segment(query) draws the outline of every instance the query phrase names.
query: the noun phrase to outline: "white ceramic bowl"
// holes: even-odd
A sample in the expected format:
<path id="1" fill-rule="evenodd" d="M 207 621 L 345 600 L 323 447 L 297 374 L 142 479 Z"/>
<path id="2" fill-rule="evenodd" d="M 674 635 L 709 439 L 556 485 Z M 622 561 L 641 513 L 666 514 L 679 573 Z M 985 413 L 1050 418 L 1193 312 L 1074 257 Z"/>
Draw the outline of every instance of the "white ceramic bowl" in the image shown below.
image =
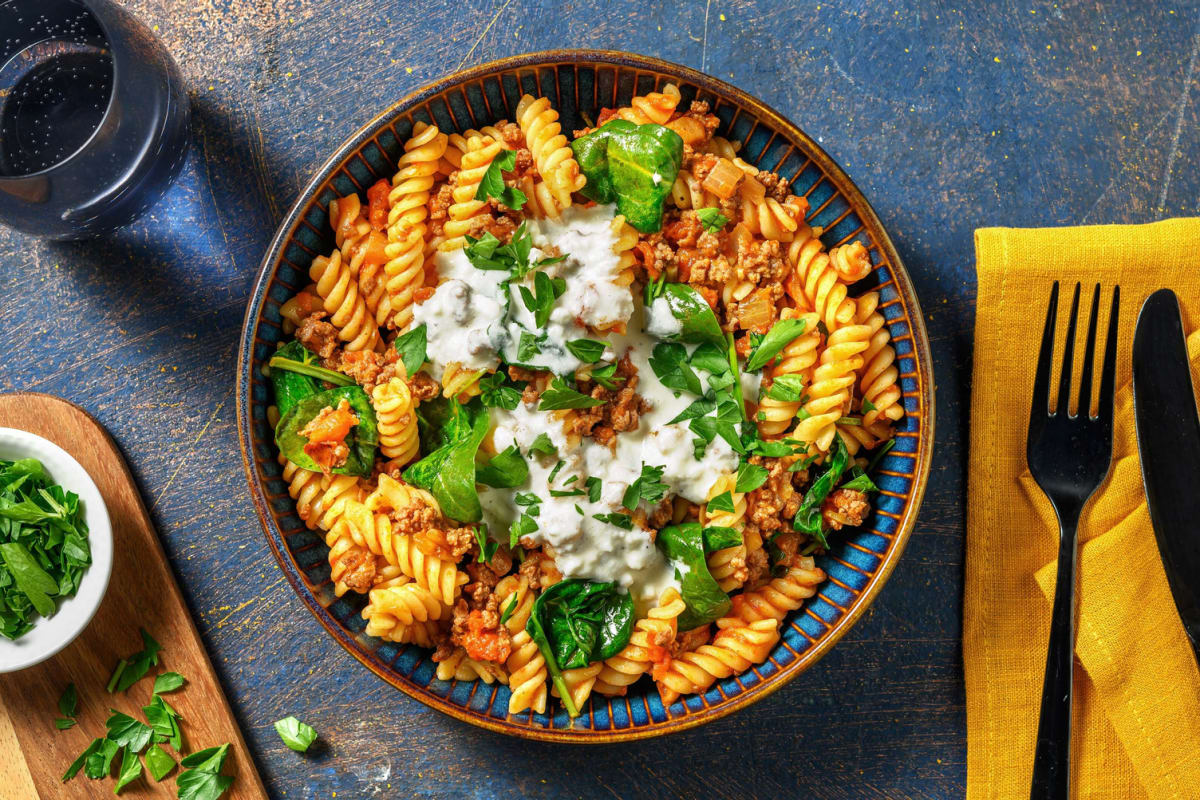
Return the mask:
<path id="1" fill-rule="evenodd" d="M 37 435 L 21 430 L 0 427 L 0 460 L 35 458 L 41 461 L 51 480 L 80 497 L 89 534 L 92 562 L 84 574 L 76 596 L 60 601 L 56 614 L 48 618 L 35 617 L 33 629 L 15 641 L 0 637 L 0 673 L 16 671 L 39 663 L 57 653 L 74 640 L 86 627 L 101 603 L 108 585 L 113 559 L 112 530 L 108 513 L 98 488 L 80 464 L 59 446 Z"/>

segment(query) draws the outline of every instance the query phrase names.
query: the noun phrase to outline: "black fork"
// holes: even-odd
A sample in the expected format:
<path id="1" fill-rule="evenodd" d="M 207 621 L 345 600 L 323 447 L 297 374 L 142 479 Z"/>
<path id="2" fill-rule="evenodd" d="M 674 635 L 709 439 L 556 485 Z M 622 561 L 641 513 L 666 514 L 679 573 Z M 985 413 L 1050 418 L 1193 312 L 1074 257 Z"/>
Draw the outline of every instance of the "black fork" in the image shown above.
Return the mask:
<path id="1" fill-rule="evenodd" d="M 1090 314 L 1076 415 L 1069 414 L 1075 341 L 1081 285 L 1076 283 L 1068 327 L 1056 408 L 1050 408 L 1049 403 L 1059 287 L 1056 281 L 1053 287 L 1037 366 L 1027 444 L 1027 459 L 1033 477 L 1053 505 L 1061 528 L 1057 575 L 1031 789 L 1031 800 L 1065 800 L 1069 799 L 1073 655 L 1075 636 L 1075 581 L 1078 525 L 1085 505 L 1107 475 L 1112 457 L 1113 405 L 1120 287 L 1114 288 L 1099 389 L 1098 415 L 1090 416 L 1100 289 L 1096 284 Z"/>

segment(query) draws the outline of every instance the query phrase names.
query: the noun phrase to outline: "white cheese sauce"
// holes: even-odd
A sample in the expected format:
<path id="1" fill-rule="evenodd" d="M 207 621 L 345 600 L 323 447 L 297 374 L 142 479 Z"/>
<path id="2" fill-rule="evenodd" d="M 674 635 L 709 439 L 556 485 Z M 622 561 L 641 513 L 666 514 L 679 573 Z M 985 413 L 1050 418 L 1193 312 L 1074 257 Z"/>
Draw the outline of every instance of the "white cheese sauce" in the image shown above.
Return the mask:
<path id="1" fill-rule="evenodd" d="M 563 576 L 615 582 L 629 590 L 640 610 L 652 605 L 666 588 L 679 585 L 675 570 L 640 527 L 614 524 L 607 515 L 629 513 L 621 504 L 627 487 L 640 476 L 643 464 L 661 467 L 669 492 L 700 504 L 718 476 L 737 469 L 738 455 L 718 436 L 695 458 L 694 438 L 686 422 L 669 422 L 698 398 L 663 387 L 647 361 L 658 341 L 678 335 L 683 328 L 661 297 L 645 310 L 629 287 L 617 284 L 621 272 L 612 228 L 613 206 L 567 209 L 559 220 L 529 221 L 534 263 L 551 251 L 566 256 L 562 261 L 540 268 L 553 278 L 562 278 L 566 287 L 551 308 L 548 323 L 539 328 L 521 296 L 520 286 L 534 291 L 533 273 L 507 286 L 508 272 L 476 269 L 461 250 L 437 254 L 437 265 L 441 282 L 430 298 L 414 307 L 414 323 L 427 325 L 427 354 L 436 378 L 449 362 L 460 362 L 470 369 L 497 369 L 503 361 L 547 369 L 559 375 L 571 375 L 583 364 L 565 345 L 576 339 L 589 338 L 608 342 L 601 360 L 609 364 L 627 353 L 639 376 L 638 391 L 648 405 L 636 430 L 618 433 L 613 451 L 589 438 L 570 440 L 563 431 L 562 415 L 519 403 L 515 409 L 490 408 L 491 444 L 498 452 L 516 444 L 531 468 L 527 482 L 514 489 L 478 488 L 485 520 L 494 539 L 507 542 L 510 525 L 531 507 L 515 505 L 518 492 L 538 495 L 536 529 L 528 538 L 549 547 Z M 537 337 L 538 353 L 519 358 L 521 332 Z M 529 448 L 544 434 L 558 452 L 554 455 L 531 453 Z M 600 495 L 593 503 L 587 493 L 587 478 L 600 479 Z M 757 376 L 742 377 L 748 398 L 757 395 Z M 627 334 L 591 332 L 618 323 L 627 323 Z"/>

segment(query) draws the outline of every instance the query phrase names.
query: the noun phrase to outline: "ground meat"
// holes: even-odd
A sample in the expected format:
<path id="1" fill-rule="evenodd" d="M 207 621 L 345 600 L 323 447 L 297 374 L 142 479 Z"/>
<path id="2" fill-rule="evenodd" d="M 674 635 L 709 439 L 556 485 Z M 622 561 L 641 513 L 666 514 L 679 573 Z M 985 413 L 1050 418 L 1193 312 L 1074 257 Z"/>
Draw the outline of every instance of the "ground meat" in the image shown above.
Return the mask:
<path id="1" fill-rule="evenodd" d="M 445 521 L 437 518 L 431 525 L 413 534 L 413 541 L 420 550 L 427 555 L 454 562 L 458 562 L 476 544 L 473 529 L 468 527 L 456 528 L 437 527 Z"/>
<path id="2" fill-rule="evenodd" d="M 351 590 L 358 593 L 366 593 L 373 587 L 376 570 L 376 559 L 367 549 L 358 547 L 353 547 L 340 556 L 338 564 L 333 566 L 335 572 L 339 569 L 344 570 L 340 581 Z"/>
<path id="3" fill-rule="evenodd" d="M 674 503 L 670 497 L 665 497 L 653 511 L 649 516 L 647 520 L 652 529 L 657 530 L 666 526 L 672 521 L 674 513 Z"/>
<path id="4" fill-rule="evenodd" d="M 532 588 L 538 591 L 542 591 L 562 580 L 562 576 L 554 563 L 553 558 L 544 553 L 541 549 L 528 548 L 525 557 L 518 569 L 518 574 L 526 578 Z"/>
<path id="5" fill-rule="evenodd" d="M 749 589 L 755 588 L 764 582 L 769 576 L 770 565 L 768 555 L 764 547 L 760 547 L 748 552 L 745 560 L 746 572 L 746 578 L 744 586 Z"/>
<path id="6" fill-rule="evenodd" d="M 338 331 L 333 325 L 325 321 L 324 311 L 304 318 L 298 327 L 296 333 L 296 339 L 306 348 L 318 356 L 324 365 L 332 359 L 336 365 L 335 357 L 340 349 L 338 339 Z"/>
<path id="7" fill-rule="evenodd" d="M 482 214 L 475 218 L 480 223 L 476 226 L 474 221 L 472 235 L 480 235 L 474 230 L 490 233 L 503 243 L 509 242 L 519 223 L 507 215 L 495 217 L 486 214 Z M 498 208 L 494 199 L 491 202 L 494 207 Z"/>
<path id="8" fill-rule="evenodd" d="M 784 276 L 787 270 L 787 263 L 782 257 L 779 241 L 757 239 L 738 249 L 735 270 L 736 278 L 760 285 L 778 283 Z M 781 293 L 783 288 L 777 286 Z"/>
<path id="9" fill-rule="evenodd" d="M 783 554 L 783 560 L 790 562 L 797 554 L 801 540 L 801 535 L 794 531 L 782 531 L 773 537 L 772 542 Z"/>
<path id="10" fill-rule="evenodd" d="M 417 504 L 398 509 L 392 509 L 388 515 L 393 525 L 393 532 L 400 535 L 414 535 L 433 527 L 437 527 L 442 520 L 441 516 L 437 510 L 424 504 Z"/>
<path id="11" fill-rule="evenodd" d="M 363 351 L 342 352 L 338 360 L 337 370 L 352 378 L 369 393 L 378 384 L 386 381 L 381 379 L 385 363 L 385 356 L 370 350 Z M 395 348 L 388 348 L 388 353 L 396 353 Z M 394 366 L 390 372 L 394 374 Z"/>
<path id="12" fill-rule="evenodd" d="M 493 596 L 494 589 L 500 578 L 490 565 L 476 562 L 470 562 L 464 567 L 470 579 L 464 588 L 464 596 L 468 597 L 473 608 L 480 609 L 486 608 L 489 598 Z"/>
<path id="13" fill-rule="evenodd" d="M 791 474 L 787 470 L 788 463 L 783 459 L 752 456 L 749 463 L 768 468 L 768 478 L 763 485 L 747 494 L 747 520 L 767 535 L 783 527 L 785 520 L 794 517 L 800 501 L 791 482 Z"/>
<path id="14" fill-rule="evenodd" d="M 822 506 L 822 513 L 824 524 L 834 530 L 839 530 L 845 527 L 855 527 L 860 525 L 870 509 L 870 504 L 866 494 L 862 491 L 851 489 L 835 489 L 826 499 Z"/>
<path id="15" fill-rule="evenodd" d="M 408 380 L 408 386 L 415 402 L 419 402 L 431 399 L 435 397 L 440 393 L 441 389 L 439 385 L 431 376 L 424 372 L 418 372 Z"/>
<path id="16" fill-rule="evenodd" d="M 584 380 L 579 381 L 580 390 L 601 401 L 601 405 L 590 408 L 580 409 L 566 419 L 564 429 L 567 435 L 590 436 L 600 443 L 611 446 L 615 441 L 616 433 L 636 430 L 640 420 L 640 414 L 648 410 L 649 405 L 636 391 L 638 380 L 637 369 L 626 353 L 619 361 L 613 380 L 620 388 L 612 389 Z"/>
<path id="17" fill-rule="evenodd" d="M 671 654 L 676 656 L 680 653 L 692 651 L 709 642 L 712 635 L 712 627 L 710 623 L 678 634 L 670 646 Z"/>

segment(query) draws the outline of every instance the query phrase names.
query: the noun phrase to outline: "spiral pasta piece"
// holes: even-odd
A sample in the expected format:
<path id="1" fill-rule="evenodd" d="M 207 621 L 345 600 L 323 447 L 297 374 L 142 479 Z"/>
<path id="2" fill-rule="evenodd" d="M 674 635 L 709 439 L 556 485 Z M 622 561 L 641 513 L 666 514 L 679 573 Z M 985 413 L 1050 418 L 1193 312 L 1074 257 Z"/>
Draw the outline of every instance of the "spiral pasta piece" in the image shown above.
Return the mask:
<path id="1" fill-rule="evenodd" d="M 498 607 L 502 614 L 509 614 L 505 625 L 510 634 L 515 634 L 524 629 L 533 609 L 534 597 L 530 589 L 528 580 L 523 576 L 514 574 L 503 577 L 497 584 L 494 591 L 499 601 Z"/>
<path id="2" fill-rule="evenodd" d="M 279 312 L 283 322 L 284 332 L 290 334 L 302 323 L 304 319 L 315 312 L 323 309 L 323 303 L 317 295 L 315 284 L 310 284 L 291 297 L 280 306 Z"/>
<path id="3" fill-rule="evenodd" d="M 888 438 L 890 434 L 889 423 L 903 418 L 902 393 L 898 384 L 899 372 L 895 365 L 896 357 L 884 316 L 878 311 L 879 297 L 878 292 L 869 292 L 858 298 L 857 322 L 868 326 L 871 332 L 870 343 L 863 354 L 864 364 L 859 375 L 859 391 L 863 401 L 863 427 L 877 439 Z"/>
<path id="4" fill-rule="evenodd" d="M 661 92 L 653 92 L 633 97 L 629 105 L 618 109 L 614 116 L 637 124 L 655 123 L 663 126 L 670 120 L 681 99 L 680 91 L 675 84 L 667 83 Z"/>
<path id="5" fill-rule="evenodd" d="M 389 315 L 379 322 L 397 330 L 404 330 L 411 321 L 415 291 L 424 284 L 425 243 L 429 202 L 439 163 L 447 149 L 448 137 L 435 126 L 417 122 L 413 129 L 413 136 L 405 143 L 389 196 L 385 273 Z"/>
<path id="6" fill-rule="evenodd" d="M 363 501 L 372 512 L 385 512 L 416 506 L 423 506 L 431 508 L 440 516 L 441 510 L 437 500 L 426 490 L 396 480 L 386 473 L 381 473 L 378 478 L 376 487 Z"/>
<path id="7" fill-rule="evenodd" d="M 807 209 L 807 203 L 792 194 L 783 204 L 771 197 L 765 196 L 758 200 L 741 198 L 741 222 L 752 233 L 769 240 L 788 242 L 793 240 L 796 232 L 804 222 L 804 215 Z"/>
<path id="8" fill-rule="evenodd" d="M 377 416 L 380 449 L 383 455 L 401 464 L 409 463 L 418 453 L 419 447 L 417 421 L 414 401 L 407 383 L 403 378 L 394 377 L 386 383 L 374 387 L 371 400 Z"/>
<path id="9" fill-rule="evenodd" d="M 703 208 L 718 207 L 720 203 L 720 198 L 704 189 L 701 182 L 690 171 L 681 169 L 677 174 L 669 196 L 671 201 L 677 208 L 698 210 Z"/>
<path id="10" fill-rule="evenodd" d="M 442 395 L 447 398 L 456 397 L 464 402 L 469 398 L 479 395 L 481 391 L 479 384 L 480 379 L 486 374 L 486 370 L 466 370 L 460 362 L 450 362 L 444 368 L 441 380 L 443 390 Z"/>
<path id="11" fill-rule="evenodd" d="M 357 282 L 339 251 L 335 250 L 329 257 L 319 256 L 313 259 L 309 273 L 312 280 L 316 282 L 317 292 L 323 301 L 325 311 L 330 314 L 329 322 L 338 330 L 338 338 L 344 342 L 346 351 L 379 350 L 383 344 L 378 329 L 361 293 Z"/>
<path id="12" fill-rule="evenodd" d="M 839 277 L 847 284 L 852 284 L 867 277 L 873 269 L 868 250 L 862 242 L 857 240 L 835 248 L 830 252 L 830 260 Z"/>
<path id="13" fill-rule="evenodd" d="M 303 469 L 280 455 L 279 462 L 283 467 L 282 477 L 288 484 L 288 493 L 296 502 L 297 514 L 310 530 L 320 528 L 328 531 L 342 514 L 345 500 L 359 500 L 363 496 L 357 477 L 333 474 L 325 476 L 318 472 Z"/>
<path id="14" fill-rule="evenodd" d="M 803 332 L 783 349 L 776 364 L 771 369 L 771 375 L 774 380 L 787 375 L 799 377 L 807 387 L 811 383 L 813 368 L 817 361 L 821 337 L 817 315 L 811 312 L 801 312 L 792 308 L 785 308 L 780 313 L 780 320 L 799 319 L 806 323 Z M 759 401 L 757 423 L 760 434 L 763 438 L 779 436 L 787 431 L 801 406 L 801 400 L 791 401 L 777 399 L 764 392 Z"/>
<path id="15" fill-rule="evenodd" d="M 399 637 L 400 629 L 417 624 L 449 618 L 449 609 L 444 605 L 428 590 L 412 582 L 381 588 L 372 588 L 369 593 L 369 602 L 362 612 L 362 618 L 367 621 L 365 634 L 394 641 Z"/>
<path id="16" fill-rule="evenodd" d="M 343 515 L 333 529 L 341 535 L 348 535 L 358 544 L 397 568 L 421 587 L 427 589 L 444 604 L 452 605 L 460 587 L 467 582 L 467 576 L 458 570 L 454 563 L 426 554 L 417 547 L 412 535 L 395 533 L 386 514 L 372 512 L 362 503 L 347 501 Z"/>
<path id="17" fill-rule="evenodd" d="M 809 400 L 804 404 L 799 421 L 792 436 L 823 452 L 827 451 L 835 434 L 838 420 L 849 412 L 856 372 L 863 366 L 863 353 L 869 345 L 870 328 L 865 325 L 851 324 L 833 331 L 828 338 L 808 391 Z"/>
<path id="18" fill-rule="evenodd" d="M 544 97 L 535 99 L 529 94 L 523 96 L 518 103 L 516 117 L 539 173 L 554 199 L 556 210 L 549 216 L 557 216 L 559 212 L 571 205 L 571 194 L 582 189 L 586 182 L 558 121 L 558 112 L 552 108 L 549 100 Z"/>
<path id="19" fill-rule="evenodd" d="M 762 619 L 754 622 L 720 629 L 710 644 L 702 645 L 695 650 L 679 654 L 670 663 L 656 681 L 663 703 L 671 703 L 684 694 L 693 694 L 705 691 L 717 680 L 726 678 L 765 661 L 774 646 L 779 640 L 778 620 Z"/>
<path id="20" fill-rule="evenodd" d="M 616 655 L 605 660 L 597 678 L 594 690 L 607 696 L 624 695 L 629 687 L 651 668 L 652 663 L 664 661 L 667 656 L 666 649 L 675 638 L 677 631 L 677 618 L 686 608 L 677 589 L 669 588 L 662 593 L 657 605 L 648 611 L 646 616 L 636 622 L 628 644 Z"/>
<path id="21" fill-rule="evenodd" d="M 807 599 L 815 595 L 820 584 L 826 580 L 826 574 L 816 566 L 813 557 L 795 557 L 785 574 L 752 591 L 747 591 L 733 597 L 731 610 L 727 616 L 716 621 L 719 629 L 752 624 L 763 620 L 781 622 L 789 612 L 799 609 Z"/>
<path id="22" fill-rule="evenodd" d="M 508 708 L 508 714 L 515 714 L 530 710 L 540 714 L 545 712 L 548 693 L 547 688 L 548 672 L 545 660 L 538 646 L 523 628 L 511 636 L 511 652 L 506 662 L 509 678 L 510 698 Z"/>
<path id="23" fill-rule="evenodd" d="M 436 676 L 439 680 L 448 681 L 454 680 L 465 681 L 479 679 L 489 685 L 497 682 L 508 685 L 509 677 L 503 666 L 492 662 L 478 661 L 469 657 L 463 648 L 457 647 L 448 657 L 437 664 Z"/>
<path id="24" fill-rule="evenodd" d="M 580 668 L 561 670 L 561 676 L 562 680 L 576 708 L 582 712 L 583 707 L 586 703 L 596 683 L 597 678 L 603 666 L 603 662 L 597 661 Z M 554 697 L 561 697 L 558 690 L 557 686 L 552 686 L 551 693 Z"/>
<path id="25" fill-rule="evenodd" d="M 700 511 L 701 525 L 727 527 L 743 532 L 747 505 L 744 494 L 734 491 L 736 483 L 736 474 L 727 473 L 717 478 L 709 489 L 707 497 L 708 501 L 726 492 L 730 493 L 734 507 L 732 512 L 721 510 L 711 511 L 707 501 Z M 722 590 L 728 592 L 740 587 L 747 578 L 746 559 L 747 550 L 744 542 L 732 547 L 720 549 L 709 554 L 707 561 L 710 572 Z"/>
<path id="26" fill-rule="evenodd" d="M 501 143 L 489 137 L 477 136 L 469 139 L 455 178 L 452 193 L 453 201 L 448 210 L 443 232 L 445 239 L 437 247 L 444 252 L 463 248 L 466 244 L 465 236 L 473 232 L 476 218 L 486 212 L 487 202 L 476 198 L 480 183 L 490 164 L 504 148 Z"/>
<path id="27" fill-rule="evenodd" d="M 848 295 L 848 287 L 830 263 L 830 255 L 825 253 L 819 240 L 814 235 L 808 238 L 796 237 L 788 247 L 787 254 L 793 270 L 788 279 L 788 293 L 803 310 L 816 312 L 830 332 L 852 321 L 856 310 L 854 302 Z"/>
<path id="28" fill-rule="evenodd" d="M 383 270 L 385 259 L 386 237 L 380 232 L 373 229 L 364 213 L 360 198 L 355 194 L 330 201 L 328 211 L 331 225 L 335 233 L 335 242 L 341 253 L 343 262 L 349 265 L 350 273 L 358 283 L 360 294 L 368 310 L 375 318 L 376 326 L 382 325 L 391 317 L 391 302 L 386 292 Z"/>

